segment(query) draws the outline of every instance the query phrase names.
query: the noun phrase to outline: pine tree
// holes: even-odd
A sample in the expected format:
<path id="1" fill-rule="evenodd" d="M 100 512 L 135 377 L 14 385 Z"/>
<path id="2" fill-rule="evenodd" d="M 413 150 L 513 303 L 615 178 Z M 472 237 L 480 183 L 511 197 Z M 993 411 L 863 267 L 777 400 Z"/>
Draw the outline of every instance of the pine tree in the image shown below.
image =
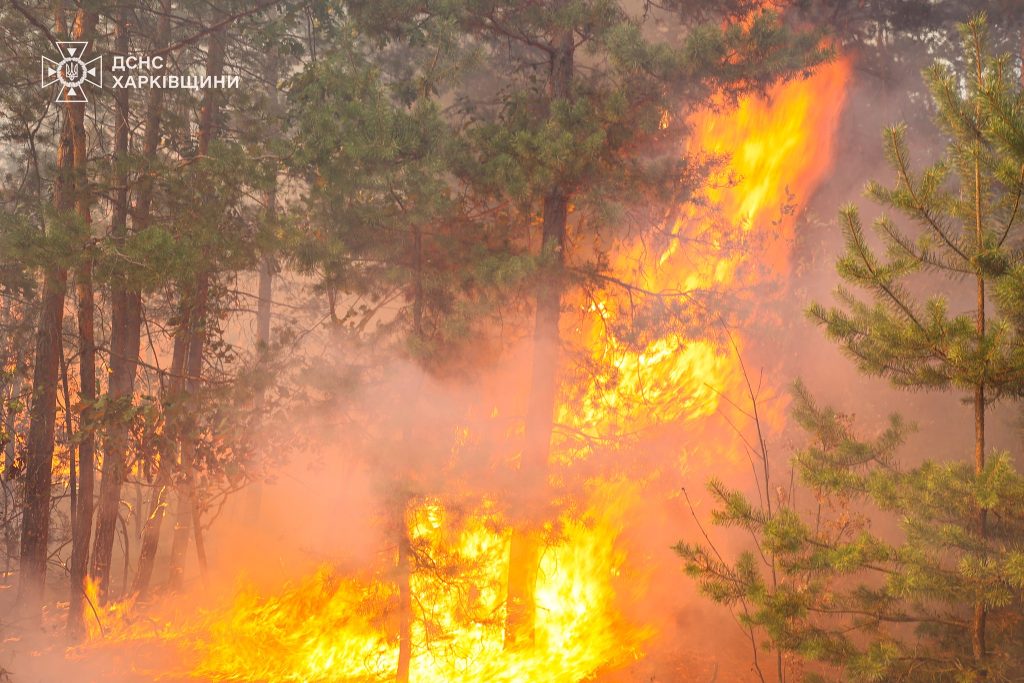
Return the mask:
<path id="1" fill-rule="evenodd" d="M 62 354 L 61 339 L 68 271 L 65 264 L 59 260 L 46 266 L 39 323 L 37 327 L 31 409 L 30 414 L 29 455 L 26 467 L 25 502 L 22 522 L 19 603 L 31 618 L 38 619 L 45 585 L 50 517 L 50 494 L 53 463 L 58 368 Z M 84 114 L 84 103 L 67 103 L 58 149 L 57 176 L 53 192 L 55 232 L 60 232 L 62 223 L 76 224 L 76 231 L 84 244 L 88 237 L 84 227 L 88 225 L 91 200 L 88 184 Z M 97 21 L 96 14 L 88 9 L 78 9 L 69 28 L 63 6 L 56 10 L 56 33 L 80 40 L 90 40 Z M 72 248 L 69 253 L 76 254 L 79 250 Z"/>
<path id="2" fill-rule="evenodd" d="M 989 309 L 992 285 L 1018 260 L 1015 249 L 1021 179 L 1007 173 L 1009 163 L 991 138 L 992 116 L 985 104 L 994 83 L 1006 66 L 986 57 L 987 22 L 979 17 L 962 28 L 967 70 L 962 79 L 948 67 L 935 66 L 925 74 L 938 110 L 938 123 L 951 140 L 946 157 L 919 175 L 912 170 L 903 126 L 890 128 L 885 134 L 887 155 L 898 174 L 897 184 L 892 190 L 873 182 L 868 193 L 882 205 L 897 210 L 925 229 L 910 235 L 886 217 L 876 227 L 887 248 L 887 258 L 879 258 L 869 246 L 855 209 L 847 207 L 842 216 L 848 251 L 839 261 L 837 270 L 846 282 L 870 293 L 874 306 L 867 306 L 842 288 L 837 294 L 844 308 L 811 307 L 810 313 L 866 373 L 884 377 L 900 388 L 970 391 L 974 410 L 974 468 L 979 477 L 986 467 L 986 408 L 991 401 L 1024 389 L 1024 368 L 1012 365 L 1018 342 L 1007 319 Z M 966 278 L 974 285 L 974 315 L 952 315 L 946 297 L 935 297 L 923 302 L 914 299 L 909 280 L 921 271 L 934 271 L 957 285 Z M 975 606 L 972 630 L 974 658 L 981 663 L 986 655 L 986 608 L 981 600 Z M 978 507 L 977 532 L 984 538 L 987 527 L 987 509 Z"/>
<path id="3" fill-rule="evenodd" d="M 684 118 L 665 114 L 685 111 L 713 93 L 728 97 L 769 85 L 823 59 L 816 35 L 791 33 L 773 13 L 762 12 L 756 3 L 668 2 L 634 15 L 627 3 L 584 0 L 529 3 L 468 0 L 464 2 L 386 3 L 348 2 L 356 18 L 415 43 L 439 39 L 472 55 L 479 67 L 465 72 L 465 87 L 453 88 L 464 151 L 453 171 L 480 203 L 492 209 L 491 221 L 503 230 L 506 263 L 529 264 L 520 285 L 533 310 L 531 379 L 516 494 L 504 502 L 515 525 L 511 545 L 506 612 L 506 644 L 511 647 L 532 642 L 539 546 L 538 520 L 530 517 L 546 507 L 549 459 L 562 364 L 560 330 L 564 294 L 573 287 L 602 280 L 604 258 L 570 253 L 573 242 L 591 244 L 599 236 L 615 230 L 614 218 L 627 208 L 660 201 L 693 178 L 678 153 Z M 646 29 L 656 18 L 675 29 L 666 40 L 653 39 Z M 449 30 L 462 30 L 462 38 L 451 42 Z"/>
<path id="4" fill-rule="evenodd" d="M 51 166 L 53 141 L 60 133 L 60 123 L 37 125 L 51 105 L 51 93 L 35 87 L 35 82 L 23 75 L 37 68 L 38 52 L 48 47 L 48 42 L 38 37 L 24 56 L 8 61 L 0 76 L 0 137 L 3 149 L 4 180 L 0 194 L 0 298 L 0 335 L 3 339 L 0 375 L 0 397 L 3 416 L 0 439 L 3 443 L 3 472 L 0 476 L 3 499 L 4 570 L 9 573 L 17 563 L 21 517 L 17 512 L 23 504 L 24 465 L 27 410 L 30 403 L 36 326 L 39 316 L 41 281 L 36 277 L 38 264 L 46 262 L 54 263 L 60 246 L 67 246 L 63 222 L 54 220 L 52 189 L 53 174 Z M 5 43 L 16 41 L 26 47 L 25 36 L 34 34 L 28 17 L 6 6 L 0 12 L 0 29 Z M 36 239 L 44 232 L 41 226 L 49 226 L 50 249 L 41 246 Z"/>
<path id="5" fill-rule="evenodd" d="M 116 525 L 116 513 L 129 456 L 129 435 L 141 341 L 143 279 L 118 264 L 111 268 L 111 369 L 106 430 L 107 439 L 100 499 L 102 515 L 97 514 L 96 535 L 90 574 L 102 587 L 109 586 L 111 561 Z M 130 239 L 143 240 L 151 222 L 155 179 L 166 94 L 160 89 L 154 89 L 146 95 L 143 123 L 144 129 L 142 144 L 136 163 L 142 168 L 137 179 L 136 200 L 130 235 L 120 212 L 121 195 L 117 195 L 117 211 L 112 217 L 111 239 L 123 254 Z M 147 578 L 151 567 L 149 551 L 155 552 L 152 531 L 154 519 L 162 518 L 164 506 L 159 504 L 164 487 L 159 485 L 153 499 L 159 502 L 147 513 L 137 574 Z M 160 0 L 160 12 L 153 35 L 153 49 L 159 52 L 166 48 L 170 37 L 171 3 L 167 0 Z M 144 593 L 147 584 L 140 586 L 137 578 L 132 587 L 133 592 Z M 127 114 L 128 102 L 120 100 L 117 107 Z M 128 184 L 128 176 L 122 175 L 119 179 Z"/>
<path id="6" fill-rule="evenodd" d="M 1024 645 L 1019 618 L 1022 601 L 1021 528 L 1024 482 L 1007 454 L 986 451 L 986 411 L 994 400 L 1019 397 L 1024 386 L 1017 290 L 1022 269 L 1019 203 L 1024 189 L 1023 156 L 1012 148 L 1024 126 L 1021 92 L 1006 57 L 994 59 L 986 54 L 986 21 L 982 15 L 961 27 L 966 73 L 938 63 L 925 73 L 948 144 L 944 157 L 921 173 L 913 172 L 903 125 L 885 131 L 885 148 L 898 177 L 893 189 L 872 182 L 867 190 L 873 199 L 909 219 L 910 230 L 886 215 L 874 225 L 885 252 L 874 250 L 853 206 L 841 211 L 846 248 L 836 267 L 846 285 L 838 289 L 839 307 L 811 306 L 809 313 L 856 363 L 860 370 L 904 389 L 965 392 L 973 406 L 975 449 L 969 461 L 904 467 L 896 453 L 910 427 L 897 416 L 874 440 L 858 437 L 849 417 L 816 406 L 801 384 L 797 386 L 794 417 L 812 435 L 812 444 L 794 459 L 797 471 L 823 508 L 806 512 L 779 498 L 765 509 L 716 481 L 710 487 L 720 505 L 715 522 L 741 527 L 752 535 L 765 559 L 765 568 L 748 552 L 732 564 L 708 546 L 682 543 L 677 548 L 705 592 L 718 602 L 740 606 L 747 627 L 767 635 L 772 648 L 836 668 L 844 679 L 860 681 L 1017 680 L 1024 672 Z M 867 519 L 853 512 L 862 508 L 898 522 L 902 535 L 896 542 L 872 531 Z M 972 300 L 973 311 L 950 311 Z M 923 300 L 917 291 L 941 292 Z"/>
<path id="7" fill-rule="evenodd" d="M 295 237 L 292 254 L 300 268 L 318 273 L 318 287 L 329 295 L 332 334 L 340 342 L 347 340 L 367 352 L 361 363 L 379 363 L 383 349 L 436 375 L 451 375 L 472 362 L 476 325 L 485 313 L 473 304 L 482 287 L 473 269 L 493 250 L 484 227 L 467 216 L 465 204 L 453 190 L 449 175 L 455 148 L 453 131 L 433 97 L 431 82 L 447 71 L 451 55 L 431 55 L 423 48 L 396 46 L 383 50 L 377 42 L 353 32 L 351 22 L 323 23 L 325 48 L 316 63 L 310 63 L 293 84 L 290 95 L 295 126 L 291 172 L 309 188 L 310 230 Z M 420 496 L 439 494 L 438 490 L 424 490 L 425 462 L 442 463 L 451 445 L 415 431 L 422 419 L 421 379 L 368 419 L 392 437 L 380 439 L 373 449 L 396 454 L 375 464 L 376 478 L 387 494 L 387 528 L 396 548 L 394 579 L 397 585 L 398 654 L 394 679 L 400 683 L 409 681 L 414 611 L 411 580 L 423 555 L 413 552 L 406 518 Z M 334 304 L 343 295 L 360 302 L 339 313 Z M 363 373 L 365 386 L 375 380 Z"/>
<path id="8" fill-rule="evenodd" d="M 461 70 L 454 82 L 424 79 L 441 97 L 456 103 L 445 114 L 457 133 L 451 170 L 463 193 L 486 219 L 481 233 L 491 249 L 477 250 L 476 285 L 503 287 L 502 301 L 527 301 L 534 318 L 522 332 L 532 340 L 532 360 L 517 485 L 504 492 L 503 504 L 513 526 L 506 607 L 506 646 L 528 645 L 533 639 L 536 576 L 541 540 L 539 518 L 551 497 L 548 483 L 555 410 L 566 366 L 560 333 L 565 295 L 577 287 L 605 288 L 606 253 L 587 250 L 622 228 L 621 216 L 631 208 L 658 205 L 684 195 L 697 174 L 679 154 L 686 111 L 714 92 L 727 98 L 766 86 L 824 58 L 816 35 L 790 33 L 776 15 L 761 12 L 756 3 L 682 2 L 646 4 L 643 13 L 622 2 L 578 0 L 532 3 L 469 0 L 457 2 L 346 2 L 355 20 L 371 34 L 413 46 L 425 45 Z M 651 25 L 667 26 L 666 39 L 656 39 Z M 588 245 L 579 253 L 573 253 L 572 244 Z"/>

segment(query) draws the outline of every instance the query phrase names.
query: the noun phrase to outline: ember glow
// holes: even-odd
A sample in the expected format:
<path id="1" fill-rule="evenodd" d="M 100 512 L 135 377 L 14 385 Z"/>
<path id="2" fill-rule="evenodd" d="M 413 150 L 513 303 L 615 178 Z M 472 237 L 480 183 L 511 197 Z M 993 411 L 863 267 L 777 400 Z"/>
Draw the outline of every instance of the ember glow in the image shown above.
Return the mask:
<path id="1" fill-rule="evenodd" d="M 454 510 L 435 500 L 416 500 L 405 513 L 410 552 L 423 560 L 409 579 L 412 606 L 410 679 L 413 683 L 580 681 L 643 656 L 662 622 L 638 623 L 621 609 L 622 601 L 647 590 L 645 559 L 631 557 L 622 532 L 637 520 L 640 499 L 660 490 L 649 471 L 634 477 L 611 474 L 590 477 L 567 510 L 552 517 L 541 531 L 543 549 L 537 578 L 535 643 L 515 650 L 504 647 L 505 598 L 510 530 L 495 505 L 485 499 Z M 613 264 L 614 277 L 654 292 L 679 292 L 725 287 L 739 290 L 787 275 L 796 215 L 831 167 L 833 142 L 849 75 L 849 63 L 841 60 L 818 69 L 812 77 L 776 86 L 767 99 L 747 98 L 734 109 L 695 115 L 689 153 L 732 154 L 702 206 L 680 205 L 660 250 L 641 240 L 622 249 Z M 153 672 L 137 661 L 131 666 L 143 678 L 222 681 L 371 681 L 393 679 L 399 652 L 395 560 L 391 557 L 360 575 L 344 576 L 327 566 L 272 593 L 242 586 L 233 601 L 195 612 L 161 602 L 144 607 L 123 603 L 93 611 L 95 592 L 86 608 L 91 640 L 66 652 L 76 662 L 111 650 L 129 658 L 131 652 L 153 646 L 174 651 L 173 663 Z M 734 349 L 714 341 L 680 342 L 674 335 L 647 341 L 639 348 L 611 332 L 629 303 L 610 294 L 606 299 L 578 304 L 587 322 L 571 332 L 599 367 L 614 368 L 594 378 L 557 411 L 557 422 L 600 437 L 642 432 L 651 426 L 696 424 L 730 444 L 728 428 L 715 418 L 723 396 L 742 401 L 742 378 Z M 764 248 L 689 250 L 685 240 L 709 235 L 716 239 L 756 241 Z M 555 450 L 551 464 L 553 480 L 578 457 Z M 658 467 L 678 468 L 677 453 L 659 455 Z M 738 329 L 732 340 L 742 349 L 753 343 Z M 727 231 L 705 230 L 707 221 L 718 221 Z"/>

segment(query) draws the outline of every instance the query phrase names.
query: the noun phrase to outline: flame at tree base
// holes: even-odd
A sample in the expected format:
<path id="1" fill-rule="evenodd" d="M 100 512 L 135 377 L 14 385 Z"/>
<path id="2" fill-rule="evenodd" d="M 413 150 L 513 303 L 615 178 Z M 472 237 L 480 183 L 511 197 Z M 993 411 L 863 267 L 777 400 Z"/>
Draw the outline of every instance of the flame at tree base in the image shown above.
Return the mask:
<path id="1" fill-rule="evenodd" d="M 67 652 L 67 658 L 82 662 L 104 651 L 137 658 L 125 665 L 145 680 L 357 682 L 395 680 L 399 657 L 401 623 L 409 623 L 410 683 L 575 683 L 632 662 L 656 633 L 656 618 L 637 624 L 624 617 L 623 604 L 645 593 L 646 559 L 629 557 L 622 532 L 638 522 L 639 500 L 651 496 L 651 471 L 679 469 L 678 451 L 656 463 L 645 462 L 644 481 L 593 478 L 576 498 L 577 510 L 563 513 L 543 529 L 536 590 L 535 639 L 531 646 L 505 649 L 505 613 L 510 531 L 493 504 L 475 504 L 469 512 L 431 500 L 417 502 L 407 512 L 408 567 L 395 567 L 394 557 L 371 576 L 343 578 L 327 567 L 269 597 L 252 588 L 242 590 L 232 604 L 199 611 L 173 600 L 143 608 L 123 603 L 85 614 L 92 640 Z M 694 117 L 692 150 L 735 151 L 727 173 L 739 177 L 739 186 L 709 190 L 707 198 L 737 237 L 755 231 L 779 237 L 765 258 L 776 276 L 787 274 L 794 223 L 793 197 L 805 202 L 830 168 L 833 141 L 850 67 L 841 61 L 820 69 L 813 77 L 774 87 L 769 100 L 747 99 L 732 113 L 703 113 Z M 572 405 L 559 406 L 558 420 L 587 432 L 612 437 L 651 426 L 677 424 L 706 436 L 721 395 L 743 401 L 742 376 L 732 350 L 702 340 L 682 346 L 671 333 L 638 351 L 606 334 L 622 306 L 610 299 L 588 309 L 593 321 L 579 335 L 597 365 L 615 370 L 592 379 Z M 617 260 L 620 279 L 654 290 L 679 291 L 735 285 L 738 289 L 759 284 L 749 261 L 761 261 L 760 255 L 713 254 L 705 260 L 694 259 L 682 248 L 688 225 L 705 219 L 685 207 L 664 251 L 648 253 L 646 243 L 628 244 Z M 145 648 L 171 649 L 172 659 L 149 668 L 141 661 Z M 573 458 L 555 451 L 551 461 L 553 475 L 573 465 Z M 399 585 L 407 582 L 411 608 L 402 615 Z M 731 439 L 723 437 L 716 442 L 719 456 Z"/>
<path id="2" fill-rule="evenodd" d="M 489 504 L 469 514 L 453 514 L 437 503 L 423 503 L 410 511 L 410 540 L 415 566 L 409 577 L 412 596 L 412 655 L 409 679 L 415 683 L 579 681 L 606 667 L 638 655 L 640 646 L 653 632 L 647 627 L 626 623 L 616 607 L 627 554 L 617 542 L 639 490 L 637 483 L 621 480 L 591 485 L 590 507 L 581 514 L 566 514 L 548 528 L 537 579 L 535 641 L 530 647 L 504 648 L 504 609 L 510 533 Z M 133 668 L 151 678 L 226 681 L 358 682 L 394 680 L 397 660 L 398 589 L 388 577 L 366 580 L 339 577 L 326 565 L 313 575 L 267 598 L 250 588 L 241 591 L 232 605 L 187 616 L 159 616 L 157 606 L 133 621 L 126 605 L 110 606 L 98 615 L 105 625 L 87 645 L 68 651 L 73 659 L 106 649 L 159 642 L 174 647 L 180 670 Z"/>

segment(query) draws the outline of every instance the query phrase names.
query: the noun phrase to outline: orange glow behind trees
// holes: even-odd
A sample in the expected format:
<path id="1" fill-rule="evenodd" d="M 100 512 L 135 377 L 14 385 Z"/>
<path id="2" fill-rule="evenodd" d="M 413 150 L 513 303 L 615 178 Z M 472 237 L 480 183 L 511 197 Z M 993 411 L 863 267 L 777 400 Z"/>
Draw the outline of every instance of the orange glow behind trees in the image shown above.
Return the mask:
<path id="1" fill-rule="evenodd" d="M 620 612 L 618 598 L 626 584 L 634 592 L 645 574 L 644 559 L 630 557 L 620 537 L 644 491 L 645 479 L 615 475 L 591 477 L 583 488 L 584 503 L 548 521 L 538 577 L 536 639 L 532 646 L 505 650 L 503 629 L 509 531 L 499 512 L 486 500 L 472 510 L 450 511 L 439 501 L 419 501 L 406 515 L 414 556 L 422 559 L 412 577 L 414 645 L 410 678 L 414 683 L 576 681 L 640 655 L 657 627 L 633 622 Z M 822 67 L 811 77 L 773 87 L 767 99 L 745 98 L 735 109 L 701 112 L 692 119 L 693 133 L 688 153 L 732 154 L 727 164 L 716 171 L 701 206 L 681 206 L 662 250 L 640 241 L 625 245 L 612 262 L 614 277 L 654 293 L 754 287 L 788 274 L 797 213 L 832 167 L 834 138 L 850 73 L 849 62 L 842 60 Z M 143 619 L 122 618 L 131 605 L 107 607 L 99 616 L 105 630 L 91 629 L 92 641 L 68 654 L 87 658 L 91 651 L 160 642 L 180 651 L 178 676 L 214 680 L 335 681 L 379 680 L 393 673 L 398 649 L 394 611 L 397 591 L 385 568 L 367 576 L 342 578 L 326 568 L 272 596 L 244 588 L 231 605 L 184 617 L 161 615 L 159 605 Z M 626 296 L 610 295 L 603 300 L 578 304 L 586 319 L 572 342 L 584 347 L 598 373 L 559 408 L 556 422 L 605 438 L 668 424 L 710 423 L 723 397 L 741 397 L 743 380 L 733 348 L 704 339 L 681 344 L 674 333 L 647 341 L 640 349 L 610 332 L 627 312 Z M 759 245 L 749 250 L 687 247 L 687 239 L 698 235 Z M 551 455 L 553 476 L 572 459 L 556 448 Z M 746 343 L 741 330 L 734 338 L 741 351 Z M 718 228 L 705 231 L 708 221 L 718 221 Z"/>

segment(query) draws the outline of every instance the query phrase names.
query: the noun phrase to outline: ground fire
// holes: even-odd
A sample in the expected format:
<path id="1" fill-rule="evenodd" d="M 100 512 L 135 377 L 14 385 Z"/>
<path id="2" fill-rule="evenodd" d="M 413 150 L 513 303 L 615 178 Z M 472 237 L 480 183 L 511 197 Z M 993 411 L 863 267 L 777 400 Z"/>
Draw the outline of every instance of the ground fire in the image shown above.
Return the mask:
<path id="1" fill-rule="evenodd" d="M 484 502 L 476 509 L 451 516 L 439 502 L 424 501 L 410 508 L 406 516 L 410 541 L 430 563 L 443 563 L 450 572 L 439 575 L 429 566 L 409 578 L 413 600 L 411 681 L 498 681 L 579 680 L 643 654 L 645 644 L 656 634 L 656 624 L 633 623 L 619 612 L 619 595 L 636 591 L 647 570 L 643 558 L 632 561 L 619 536 L 640 509 L 639 497 L 664 485 L 640 470 L 634 478 L 595 476 L 585 483 L 577 508 L 548 524 L 559 528 L 559 537 L 544 548 L 538 573 L 536 635 L 533 647 L 511 652 L 504 649 L 504 600 L 508 550 L 507 524 Z M 235 601 L 186 618 L 162 615 L 160 609 L 116 603 L 95 614 L 96 594 L 85 607 L 91 642 L 68 651 L 69 658 L 88 658 L 95 649 L 125 651 L 154 642 L 182 649 L 175 676 L 214 680 L 353 681 L 387 679 L 398 660 L 396 636 L 388 628 L 398 589 L 378 575 L 343 576 L 327 565 L 309 577 L 297 579 L 273 595 L 241 588 Z M 730 155 L 720 188 L 709 192 L 708 205 L 699 211 L 683 207 L 671 230 L 685 234 L 697 220 L 720 220 L 739 232 L 761 234 L 770 242 L 766 264 L 747 264 L 747 251 L 696 263 L 673 242 L 661 253 L 646 253 L 639 243 L 618 256 L 616 274 L 625 279 L 645 274 L 640 285 L 651 290 L 682 291 L 723 283 L 740 288 L 761 284 L 744 278 L 785 278 L 800 198 L 809 196 L 831 167 L 834 135 L 843 108 L 849 65 L 840 60 L 811 76 L 773 88 L 765 97 L 746 97 L 734 108 L 694 115 L 692 149 Z M 714 419 L 721 397 L 742 401 L 742 380 L 735 349 L 709 341 L 680 346 L 675 338 L 656 339 L 636 353 L 599 330 L 627 302 L 607 299 L 588 306 L 589 327 L 578 341 L 615 375 L 595 376 L 580 399 L 583 412 L 563 404 L 558 421 L 598 435 L 701 423 L 701 431 L 729 443 L 735 441 L 729 426 Z M 573 455 L 553 452 L 551 465 L 570 467 Z M 669 452 L 655 466 L 673 468 L 678 454 Z M 738 443 L 731 444 L 720 457 L 739 458 Z M 738 347 L 744 348 L 742 332 L 735 333 Z"/>
<path id="2" fill-rule="evenodd" d="M 1013 3 L 645 0 L 233 0 L 229 2 L 12 0 L 0 15 L 0 355 L 0 683 L 79 681 L 546 683 L 885 681 L 972 683 L 1024 680 L 1024 481 L 1019 474 L 1024 334 L 1024 25 Z"/>

